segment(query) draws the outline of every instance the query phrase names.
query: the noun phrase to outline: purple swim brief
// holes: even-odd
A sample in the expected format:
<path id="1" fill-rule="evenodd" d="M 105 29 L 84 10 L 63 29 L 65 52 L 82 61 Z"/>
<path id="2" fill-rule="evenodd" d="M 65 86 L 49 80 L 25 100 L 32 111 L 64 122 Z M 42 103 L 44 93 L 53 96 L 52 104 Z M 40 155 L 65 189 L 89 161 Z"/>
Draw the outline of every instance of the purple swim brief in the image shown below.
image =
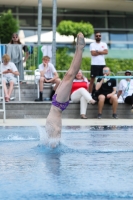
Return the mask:
<path id="1" fill-rule="evenodd" d="M 56 98 L 57 94 L 54 94 L 52 98 L 52 105 L 53 105 L 61 109 L 62 111 L 66 109 L 66 108 L 69 104 L 69 99 L 68 101 L 64 103 L 60 103 L 56 101 Z"/>

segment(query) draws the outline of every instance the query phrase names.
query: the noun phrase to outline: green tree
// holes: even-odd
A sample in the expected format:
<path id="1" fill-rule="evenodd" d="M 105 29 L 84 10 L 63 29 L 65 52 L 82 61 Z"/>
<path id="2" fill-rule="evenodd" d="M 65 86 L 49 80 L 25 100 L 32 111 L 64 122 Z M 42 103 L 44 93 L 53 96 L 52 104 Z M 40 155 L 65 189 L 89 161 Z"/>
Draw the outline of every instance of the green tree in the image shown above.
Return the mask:
<path id="1" fill-rule="evenodd" d="M 57 32 L 61 34 L 59 35 L 63 35 L 70 36 L 70 35 L 74 37 L 74 44 L 75 42 L 75 38 L 76 38 L 78 33 L 81 32 L 84 34 L 84 37 L 88 38 L 94 33 L 94 29 L 92 25 L 93 24 L 88 23 L 90 22 L 86 23 L 82 22 L 78 22 L 66 21 L 64 20 L 60 22 L 57 28 Z"/>
<path id="2" fill-rule="evenodd" d="M 18 31 L 19 29 L 19 24 L 17 20 L 13 17 L 11 10 L 6 11 L 8 12 L 3 12 L 0 16 L 0 42 L 4 44 L 9 43 L 10 40 L 13 33 Z"/>

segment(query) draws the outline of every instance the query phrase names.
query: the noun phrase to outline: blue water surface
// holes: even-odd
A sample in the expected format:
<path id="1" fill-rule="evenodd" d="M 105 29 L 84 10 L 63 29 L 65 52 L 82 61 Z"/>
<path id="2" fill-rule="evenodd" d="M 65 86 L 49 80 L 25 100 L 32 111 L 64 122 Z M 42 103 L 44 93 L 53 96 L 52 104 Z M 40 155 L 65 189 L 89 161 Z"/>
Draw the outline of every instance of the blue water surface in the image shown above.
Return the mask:
<path id="1" fill-rule="evenodd" d="M 40 141 L 39 129 L 36 127 L 0 127 L 0 200 L 54 200 L 93 200 L 120 200 L 118 199 L 128 200 L 133 199 L 133 127 L 100 126 L 94 127 L 81 127 L 83 126 L 71 127 L 63 127 L 62 134 L 62 139 L 60 145 L 54 149 L 41 144 Z"/>

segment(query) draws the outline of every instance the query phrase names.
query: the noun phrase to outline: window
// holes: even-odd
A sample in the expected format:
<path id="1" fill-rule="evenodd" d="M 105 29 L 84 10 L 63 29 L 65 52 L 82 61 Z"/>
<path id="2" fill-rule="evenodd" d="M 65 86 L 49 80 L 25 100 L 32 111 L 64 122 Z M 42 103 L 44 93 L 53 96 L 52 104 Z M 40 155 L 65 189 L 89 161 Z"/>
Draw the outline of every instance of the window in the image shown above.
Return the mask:
<path id="1" fill-rule="evenodd" d="M 126 28 L 125 23 L 125 17 L 109 17 L 109 21 L 108 19 L 109 23 L 109 28 L 112 28 L 116 29 L 120 28 L 123 29 L 121 28 Z"/>
<path id="2" fill-rule="evenodd" d="M 37 13 L 37 9 L 33 7 L 19 7 L 19 13 Z"/>
<path id="3" fill-rule="evenodd" d="M 127 34 L 125 33 L 110 33 L 110 42 L 111 40 L 110 48 L 115 49 L 123 49 L 128 48 L 127 43 L 126 45 L 127 38 Z M 125 44 L 124 42 L 125 40 Z"/>
<path id="4" fill-rule="evenodd" d="M 126 24 L 127 28 L 129 28 L 133 29 L 133 16 L 127 16 L 126 19 Z"/>
<path id="5" fill-rule="evenodd" d="M 26 16 L 19 16 L 20 27 L 21 26 L 30 27 L 31 25 L 31 27 L 35 26 L 35 20 L 37 20 L 37 15 L 36 17 L 34 16 L 28 16 L 24 15 Z"/>
<path id="6" fill-rule="evenodd" d="M 133 49 L 133 31 L 132 33 L 128 33 L 127 36 L 128 41 L 132 43 L 130 44 L 128 44 L 128 48 Z"/>

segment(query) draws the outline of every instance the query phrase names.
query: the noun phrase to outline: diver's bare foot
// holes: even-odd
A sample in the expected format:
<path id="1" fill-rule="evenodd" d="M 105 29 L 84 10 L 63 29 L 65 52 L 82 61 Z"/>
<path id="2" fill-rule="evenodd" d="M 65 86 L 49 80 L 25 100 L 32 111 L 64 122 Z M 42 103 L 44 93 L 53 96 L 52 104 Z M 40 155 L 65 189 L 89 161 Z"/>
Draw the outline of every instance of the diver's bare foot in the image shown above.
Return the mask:
<path id="1" fill-rule="evenodd" d="M 84 35 L 82 33 L 78 33 L 77 36 L 77 47 L 79 47 L 82 51 L 85 45 Z"/>

